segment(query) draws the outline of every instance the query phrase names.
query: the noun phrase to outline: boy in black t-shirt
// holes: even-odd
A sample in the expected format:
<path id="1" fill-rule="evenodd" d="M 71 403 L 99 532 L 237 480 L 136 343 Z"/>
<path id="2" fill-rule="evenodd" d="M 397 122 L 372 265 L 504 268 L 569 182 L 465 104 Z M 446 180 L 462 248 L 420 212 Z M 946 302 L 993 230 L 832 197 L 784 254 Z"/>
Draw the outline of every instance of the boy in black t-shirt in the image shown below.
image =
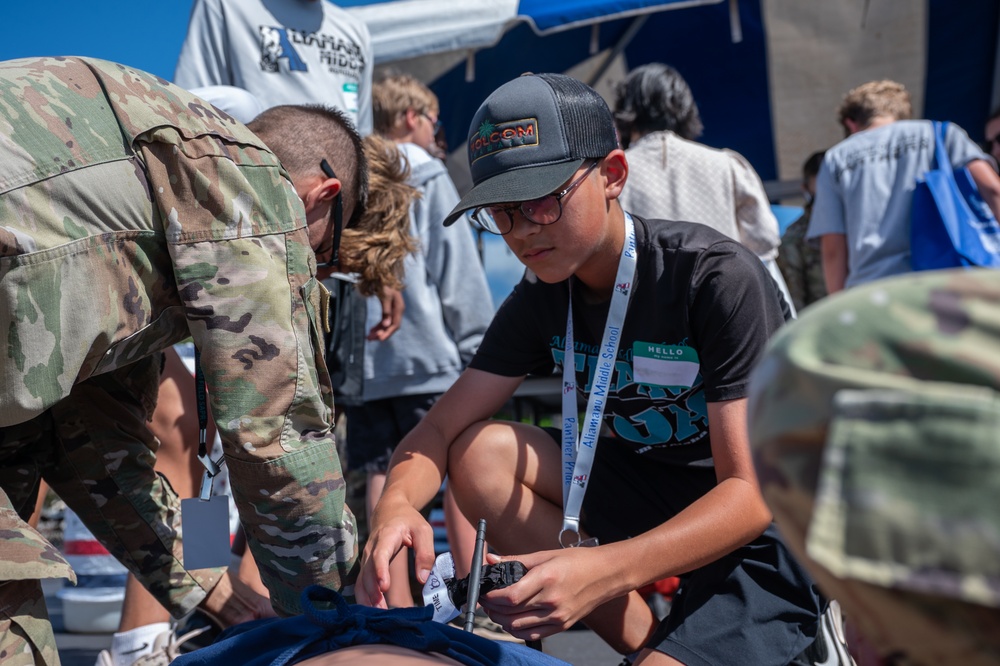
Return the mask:
<path id="1" fill-rule="evenodd" d="M 434 560 L 432 530 L 419 513 L 448 473 L 458 503 L 469 520 L 487 518 L 489 544 L 529 569 L 520 582 L 480 598 L 490 616 L 516 637 L 535 639 L 559 632 L 582 620 L 619 651 L 648 666 L 659 664 L 788 664 L 815 639 L 821 603 L 810 580 L 777 538 L 757 483 L 747 441 L 746 396 L 749 373 L 783 318 L 774 287 L 759 260 L 740 244 L 700 224 L 637 219 L 625 213 L 617 201 L 629 173 L 607 105 L 592 89 L 566 75 L 525 75 L 500 87 L 482 104 L 473 121 L 468 146 L 474 186 L 444 222 L 450 225 L 467 210 L 484 229 L 501 235 L 528 271 L 496 316 L 468 370 L 400 444 L 391 463 L 387 486 L 374 512 L 356 593 L 361 603 L 384 605 L 389 560 L 404 546 L 414 549 L 419 579 L 425 580 Z M 490 420 L 528 374 L 555 370 L 563 373 L 564 417 L 561 430 Z M 636 591 L 639 587 L 676 574 L 683 580 L 669 616 L 659 623 Z M 578 419 L 576 392 L 588 398 L 587 407 Z"/>

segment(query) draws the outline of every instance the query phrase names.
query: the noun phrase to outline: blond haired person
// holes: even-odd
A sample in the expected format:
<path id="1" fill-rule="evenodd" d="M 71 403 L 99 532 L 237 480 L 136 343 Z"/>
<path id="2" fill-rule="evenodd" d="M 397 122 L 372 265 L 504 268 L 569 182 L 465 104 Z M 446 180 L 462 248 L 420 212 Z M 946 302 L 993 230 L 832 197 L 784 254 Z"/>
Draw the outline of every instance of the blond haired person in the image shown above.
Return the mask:
<path id="1" fill-rule="evenodd" d="M 820 238 L 825 282 L 829 293 L 877 279 L 910 271 L 910 217 L 916 181 L 932 168 L 935 149 L 934 128 L 929 120 L 910 120 L 912 112 L 909 94 L 901 83 L 886 80 L 868 82 L 849 91 L 838 109 L 838 119 L 848 137 L 826 152 L 817 180 L 815 200 L 807 238 Z M 994 215 L 1000 215 L 1000 182 L 987 157 L 959 126 L 949 123 L 944 141 L 952 168 L 967 167 Z"/>

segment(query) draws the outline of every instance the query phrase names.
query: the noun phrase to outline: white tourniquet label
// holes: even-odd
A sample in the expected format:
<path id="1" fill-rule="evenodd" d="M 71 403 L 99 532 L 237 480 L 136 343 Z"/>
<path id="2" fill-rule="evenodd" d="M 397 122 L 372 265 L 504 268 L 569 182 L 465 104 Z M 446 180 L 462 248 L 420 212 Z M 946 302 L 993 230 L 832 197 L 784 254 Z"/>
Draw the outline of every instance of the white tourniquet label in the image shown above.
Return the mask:
<path id="1" fill-rule="evenodd" d="M 422 590 L 424 604 L 433 606 L 434 612 L 432 620 L 445 624 L 462 614 L 454 605 L 450 597 L 445 581 L 455 578 L 455 567 L 451 552 L 446 552 L 437 556 L 435 563 Z"/>

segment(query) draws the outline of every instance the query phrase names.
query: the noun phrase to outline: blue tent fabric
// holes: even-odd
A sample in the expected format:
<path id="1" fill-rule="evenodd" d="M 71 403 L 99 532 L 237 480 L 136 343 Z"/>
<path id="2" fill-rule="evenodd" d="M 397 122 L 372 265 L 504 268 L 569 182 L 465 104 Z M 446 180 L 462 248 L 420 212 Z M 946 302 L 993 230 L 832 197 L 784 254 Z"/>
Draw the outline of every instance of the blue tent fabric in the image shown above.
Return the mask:
<path id="1" fill-rule="evenodd" d="M 521 0 L 510 4 L 513 11 L 508 18 L 510 22 L 525 22 L 531 24 L 536 32 L 541 34 L 624 17 L 663 11 L 676 7 L 720 3 L 724 0 Z M 337 0 L 336 5 L 347 8 L 394 3 L 398 4 L 399 0 Z M 467 7 L 471 12 L 476 10 L 476 3 L 467 3 Z M 483 48 L 492 44 L 481 44 Z"/>
<path id="2" fill-rule="evenodd" d="M 969 0 L 959 3 L 948 0 L 929 0 L 928 35 L 924 113 L 924 118 L 950 121 L 965 129 L 974 140 L 980 139 L 987 118 L 991 110 L 991 88 L 993 68 L 997 53 L 998 27 L 1000 23 L 1000 3 L 995 0 Z"/>
<path id="3" fill-rule="evenodd" d="M 347 604 L 343 597 L 334 590 L 312 585 L 302 593 L 303 615 L 282 619 L 276 618 L 253 621 L 232 627 L 223 633 L 214 644 L 178 657 L 171 663 L 175 666 L 286 666 L 326 653 L 356 645 L 389 644 L 411 649 L 424 653 L 435 652 L 470 666 L 569 666 L 565 662 L 517 643 L 493 641 L 459 629 L 432 621 L 433 610 L 430 606 L 387 610 Z"/>
<path id="4" fill-rule="evenodd" d="M 629 64 L 664 61 L 678 69 L 691 85 L 705 126 L 705 134 L 698 140 L 713 147 L 728 147 L 744 155 L 765 181 L 776 177 L 777 170 L 771 117 L 765 35 L 760 0 L 740 0 L 739 7 L 744 39 L 733 44 L 727 2 L 687 8 L 682 12 L 669 11 L 652 14 L 624 51 Z M 470 122 L 482 100 L 495 88 L 526 71 L 564 72 L 589 57 L 591 27 L 576 28 L 541 37 L 528 25 L 523 23 L 506 32 L 497 45 L 476 53 L 475 82 L 465 81 L 465 64 L 458 65 L 429 84 L 439 99 L 447 100 L 441 110 L 450 150 L 465 144 Z M 600 23 L 598 50 L 611 49 L 630 26 L 630 18 Z M 545 0 L 532 0 L 543 5 Z"/>
<path id="5" fill-rule="evenodd" d="M 518 17 L 533 24 L 539 34 L 625 17 L 664 11 L 680 5 L 689 6 L 693 4 L 688 0 L 663 0 L 655 1 L 631 0 L 521 0 L 518 6 Z M 701 0 L 701 4 L 722 2 L 720 0 Z"/>
<path id="6" fill-rule="evenodd" d="M 734 43 L 730 30 L 728 3 L 690 8 L 680 12 L 668 12 L 652 15 L 625 50 L 625 56 L 631 67 L 650 62 L 664 62 L 677 69 L 690 85 L 705 128 L 698 141 L 715 148 L 729 148 L 744 155 L 764 181 L 777 178 L 777 170 L 767 58 L 767 36 L 760 0 L 740 0 L 738 4 L 743 40 Z"/>
<path id="7" fill-rule="evenodd" d="M 527 26 L 535 37 L 589 25 L 677 8 L 719 3 L 724 0 L 519 0 L 463 0 L 461 13 L 446 3 L 423 0 L 338 0 L 337 4 L 343 7 L 368 24 L 372 37 L 376 64 L 450 51 L 482 50 L 494 47 L 505 32 L 518 26 Z"/>

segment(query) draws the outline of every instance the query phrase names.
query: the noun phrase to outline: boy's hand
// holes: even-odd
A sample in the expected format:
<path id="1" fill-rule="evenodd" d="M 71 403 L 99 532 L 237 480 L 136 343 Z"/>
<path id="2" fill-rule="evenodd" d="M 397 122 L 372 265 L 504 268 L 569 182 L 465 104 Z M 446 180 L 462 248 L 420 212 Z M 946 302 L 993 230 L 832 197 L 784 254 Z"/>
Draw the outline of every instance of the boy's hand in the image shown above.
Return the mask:
<path id="1" fill-rule="evenodd" d="M 358 603 L 371 607 L 388 608 L 384 595 L 390 586 L 389 563 L 403 547 L 413 548 L 418 581 L 422 584 L 426 581 L 434 563 L 433 531 L 430 525 L 417 510 L 402 501 L 391 505 L 381 500 L 372 515 L 370 534 L 363 553 L 359 575 L 355 585 L 355 593 Z"/>
<path id="2" fill-rule="evenodd" d="M 536 640 L 568 629 L 604 602 L 623 593 L 602 582 L 604 577 L 610 573 L 605 552 L 600 548 L 571 548 L 520 555 L 500 557 L 490 554 L 486 557 L 490 563 L 508 560 L 519 560 L 528 570 L 521 580 L 508 587 L 490 592 L 480 597 L 480 603 L 492 619 L 503 626 L 507 632 L 522 640 Z"/>

